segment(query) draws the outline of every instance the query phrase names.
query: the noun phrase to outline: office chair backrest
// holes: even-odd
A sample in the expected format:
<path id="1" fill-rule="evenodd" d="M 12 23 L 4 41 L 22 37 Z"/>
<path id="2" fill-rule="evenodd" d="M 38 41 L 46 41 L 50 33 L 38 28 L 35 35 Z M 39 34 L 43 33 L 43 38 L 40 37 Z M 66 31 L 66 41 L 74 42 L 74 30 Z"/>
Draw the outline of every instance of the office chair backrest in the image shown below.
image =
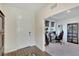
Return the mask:
<path id="1" fill-rule="evenodd" d="M 62 40 L 63 38 L 63 33 L 64 35 L 63 31 L 62 31 L 59 36 L 59 39 Z"/>

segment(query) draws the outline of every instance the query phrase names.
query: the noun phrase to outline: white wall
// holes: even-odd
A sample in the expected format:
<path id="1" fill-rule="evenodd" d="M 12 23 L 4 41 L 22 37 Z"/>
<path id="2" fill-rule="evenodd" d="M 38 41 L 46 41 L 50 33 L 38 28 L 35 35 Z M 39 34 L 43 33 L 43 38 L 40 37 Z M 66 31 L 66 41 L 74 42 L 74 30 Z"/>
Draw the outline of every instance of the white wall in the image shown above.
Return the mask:
<path id="1" fill-rule="evenodd" d="M 0 4 L 0 10 L 2 10 L 2 4 Z"/>
<path id="2" fill-rule="evenodd" d="M 50 5 L 47 6 L 39 11 L 36 17 L 36 19 L 35 24 L 36 22 L 35 31 L 35 39 L 37 47 L 38 47 L 42 50 L 45 51 L 45 45 L 44 47 L 45 42 L 44 38 L 45 40 L 44 33 L 44 20 L 50 16 L 52 16 L 58 13 L 66 10 L 76 6 L 79 5 L 79 4 L 57 4 L 57 7 L 53 9 L 51 9 Z"/>
<path id="3" fill-rule="evenodd" d="M 35 45 L 35 39 L 34 41 L 35 37 L 35 29 L 34 31 L 35 27 L 34 19 L 35 21 L 35 16 L 33 12 L 29 10 L 25 10 L 18 8 L 15 7 L 2 5 L 2 10 L 5 16 L 5 39 L 4 44 L 5 42 L 4 46 L 5 44 L 4 50 L 5 48 L 4 52 L 7 53 L 15 50 L 29 46 Z M 31 40 L 29 37 L 29 32 L 32 32 L 31 36 Z"/>
<path id="4" fill-rule="evenodd" d="M 16 50 L 16 18 L 14 17 L 16 17 L 15 13 L 16 9 L 15 11 L 14 9 L 9 7 L 3 6 L 3 12 L 5 16 L 5 36 L 4 43 L 5 47 L 4 45 L 4 51 L 5 53 Z"/>

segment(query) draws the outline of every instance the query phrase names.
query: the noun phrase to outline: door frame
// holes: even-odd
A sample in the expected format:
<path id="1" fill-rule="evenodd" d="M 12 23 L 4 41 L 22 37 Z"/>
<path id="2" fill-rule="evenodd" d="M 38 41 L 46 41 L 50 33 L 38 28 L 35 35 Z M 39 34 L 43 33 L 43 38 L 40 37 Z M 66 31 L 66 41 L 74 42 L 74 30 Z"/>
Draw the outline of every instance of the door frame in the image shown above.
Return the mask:
<path id="1" fill-rule="evenodd" d="M 5 17 L 5 16 L 1 10 L 0 11 L 0 16 L 2 19 L 2 26 L 3 30 L 2 41 L 2 48 L 3 46 L 2 56 L 4 56 L 4 31 L 5 27 L 4 29 L 5 21 L 4 23 Z"/>

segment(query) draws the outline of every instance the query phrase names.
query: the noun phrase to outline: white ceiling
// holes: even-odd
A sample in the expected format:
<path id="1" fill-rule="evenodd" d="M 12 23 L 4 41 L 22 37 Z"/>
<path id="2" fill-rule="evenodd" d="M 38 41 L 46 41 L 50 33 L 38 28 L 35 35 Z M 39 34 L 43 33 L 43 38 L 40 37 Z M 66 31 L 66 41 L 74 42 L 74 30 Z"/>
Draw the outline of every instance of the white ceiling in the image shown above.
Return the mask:
<path id="1" fill-rule="evenodd" d="M 20 8 L 26 10 L 26 9 L 30 10 L 34 12 L 38 12 L 37 11 L 41 9 L 39 8 L 41 8 L 48 5 L 50 3 L 4 3 L 3 5 L 14 7 Z"/>
<path id="2" fill-rule="evenodd" d="M 74 17 L 78 17 L 79 15 L 79 6 L 76 7 L 71 9 L 69 9 L 70 12 L 69 13 L 67 12 L 68 10 L 67 10 L 63 12 L 57 14 L 53 16 L 48 17 L 47 19 L 54 20 L 62 20 L 69 19 Z"/>
<path id="3" fill-rule="evenodd" d="M 57 6 L 57 4 L 53 3 L 4 3 L 3 5 L 14 7 L 22 9 L 27 10 L 27 9 L 35 13 L 37 12 L 42 8 L 49 5 L 51 8 L 51 9 Z M 70 18 L 79 16 L 79 6 L 76 7 L 69 10 L 72 12 L 68 13 L 67 12 L 67 11 L 62 12 L 57 14 L 53 16 L 52 15 L 46 19 L 57 19 L 55 20 L 64 19 L 69 19 Z"/>

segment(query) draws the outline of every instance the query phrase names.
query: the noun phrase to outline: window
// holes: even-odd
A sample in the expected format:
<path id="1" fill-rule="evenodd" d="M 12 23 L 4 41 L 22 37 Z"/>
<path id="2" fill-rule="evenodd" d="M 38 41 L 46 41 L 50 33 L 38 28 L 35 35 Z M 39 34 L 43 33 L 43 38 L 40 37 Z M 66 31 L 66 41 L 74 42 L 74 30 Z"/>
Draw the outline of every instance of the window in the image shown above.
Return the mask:
<path id="1" fill-rule="evenodd" d="M 51 27 L 54 27 L 54 22 L 51 22 Z"/>
<path id="2" fill-rule="evenodd" d="M 49 21 L 45 21 L 45 26 L 49 27 Z"/>

